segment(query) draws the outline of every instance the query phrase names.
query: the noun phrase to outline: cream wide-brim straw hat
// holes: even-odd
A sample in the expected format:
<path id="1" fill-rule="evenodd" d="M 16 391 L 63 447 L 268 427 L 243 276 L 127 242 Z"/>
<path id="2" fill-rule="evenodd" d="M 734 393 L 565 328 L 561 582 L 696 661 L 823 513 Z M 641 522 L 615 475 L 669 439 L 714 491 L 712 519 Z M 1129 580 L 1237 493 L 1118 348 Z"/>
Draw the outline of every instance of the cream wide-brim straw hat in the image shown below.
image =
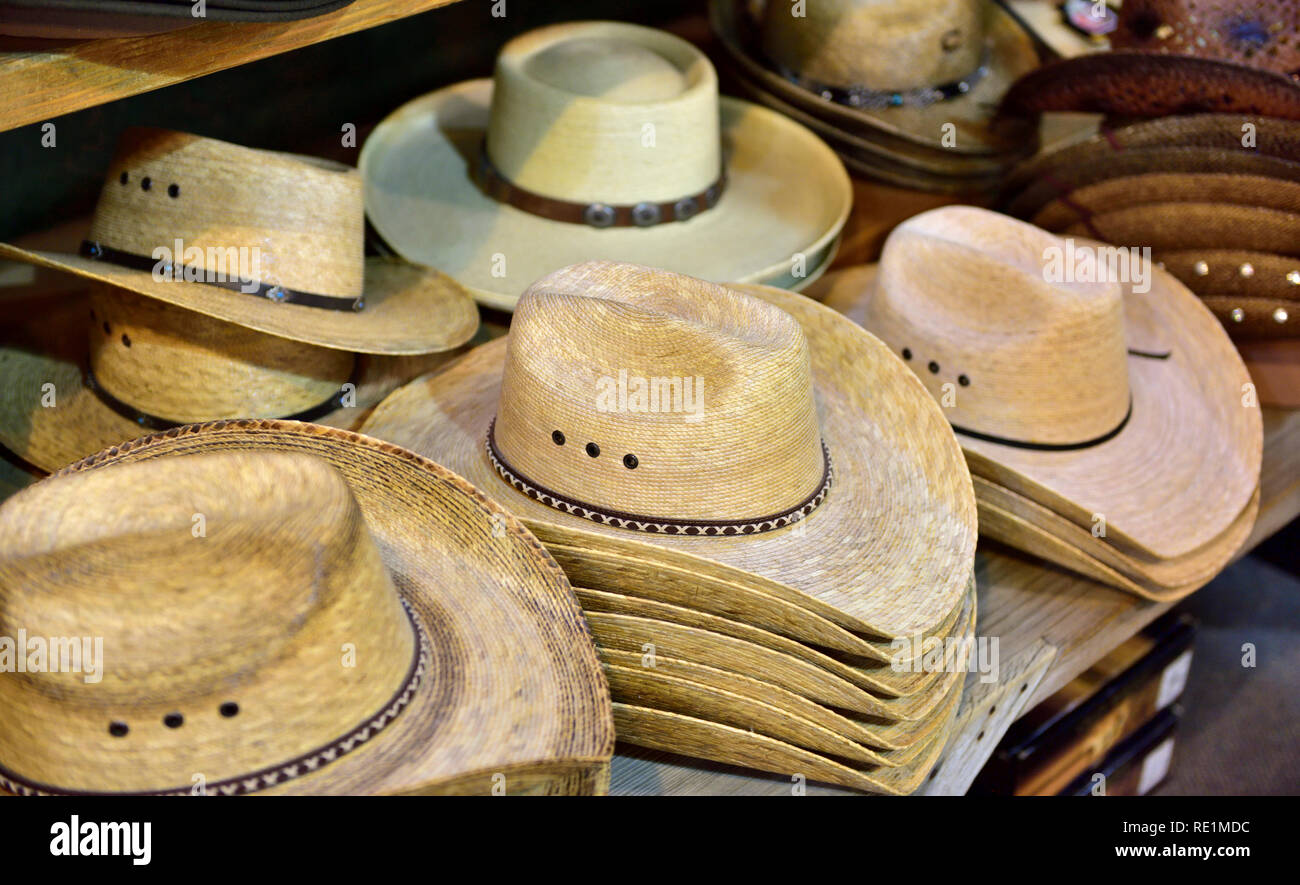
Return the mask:
<path id="1" fill-rule="evenodd" d="M 88 383 L 88 334 L 95 334 L 87 315 L 92 308 L 85 296 L 59 300 L 35 298 L 24 303 L 38 305 L 38 317 L 23 318 L 0 335 L 0 432 L 0 445 L 41 471 L 53 471 L 112 445 L 179 421 L 154 424 L 124 404 L 112 404 Z M 355 386 L 345 404 L 336 394 L 333 408 L 312 411 L 311 422 L 350 430 L 358 427 L 372 406 L 401 384 L 454 358 L 477 326 L 476 308 L 467 296 L 459 303 L 444 301 L 433 313 L 437 323 L 445 323 L 437 340 L 426 337 L 421 347 L 439 346 L 440 352 L 411 355 L 357 353 L 352 356 L 354 369 L 348 381 Z M 140 367 L 141 383 L 166 384 L 167 377 L 185 377 L 190 384 L 205 377 L 224 379 L 213 383 L 238 383 L 239 368 L 209 349 L 214 344 L 197 338 L 193 341 L 171 340 L 168 349 L 174 361 Z M 288 376 L 249 363 L 246 377 L 263 386 L 245 401 L 259 401 L 263 414 L 218 412 L 189 419 L 228 417 L 287 417 L 293 410 L 276 401 L 270 379 L 282 384 Z M 225 332 L 244 341 L 242 345 L 260 349 L 260 358 L 283 349 L 295 356 L 313 350 L 298 344 L 282 346 L 274 336 L 252 344 L 259 333 L 240 334 L 231 327 Z M 309 362 L 296 367 L 303 380 L 319 387 L 322 380 L 309 377 L 322 367 Z M 14 317 L 31 308 L 10 302 L 0 315 Z M 367 264 L 387 268 L 395 263 L 375 258 Z M 113 344 L 124 329 L 110 327 Z M 170 289 L 199 284 L 160 283 Z M 400 265 L 396 272 L 405 276 L 410 265 Z M 201 413 L 205 407 L 196 403 L 192 406 Z"/>
<path id="2" fill-rule="evenodd" d="M 876 132 L 921 146 L 964 154 L 997 154 L 1021 148 L 1021 144 L 1011 143 L 991 127 L 997 102 L 1013 81 L 1036 67 L 1039 62 L 1031 36 L 998 3 L 987 3 L 987 60 L 985 73 L 964 95 L 922 106 L 903 106 L 875 109 L 838 103 L 789 81 L 761 57 L 756 21 L 751 18 L 747 0 L 709 0 L 710 24 L 729 60 L 756 86 L 804 111 L 855 134 Z M 948 147 L 943 141 L 945 123 L 955 126 L 956 143 Z M 1020 141 L 1027 135 L 1024 125 L 1014 128 Z M 906 68 L 906 58 L 899 57 L 898 64 Z M 799 24 L 792 18 L 790 28 Z M 834 84 L 844 86 L 865 84 Z"/>
<path id="3" fill-rule="evenodd" d="M 400 256 L 451 274 L 484 305 L 510 311 L 525 287 L 548 272 L 587 260 L 608 259 L 665 268 L 712 281 L 752 282 L 798 289 L 820 275 L 830 263 L 853 199 L 848 176 L 834 152 L 810 131 L 769 109 L 717 94 L 716 74 L 705 56 L 680 38 L 639 26 L 586 21 L 543 28 L 516 39 L 502 50 L 497 81 L 482 79 L 455 84 L 407 103 L 382 121 L 364 143 L 358 163 L 365 181 L 366 212 L 374 228 Z M 670 200 L 685 194 L 665 192 L 660 172 L 705 166 L 720 148 L 691 116 L 716 107 L 720 118 L 721 159 L 727 183 L 716 205 L 684 221 L 668 221 L 648 227 L 594 227 L 542 217 L 490 198 L 476 182 L 485 137 L 495 124 L 524 159 L 530 190 L 579 202 L 633 203 L 643 199 Z M 654 67 L 673 64 L 686 84 L 680 96 L 664 101 L 628 101 L 570 92 L 534 78 L 535 59 L 567 44 L 590 46 L 606 43 L 625 49 L 627 78 L 634 81 L 643 67 L 652 71 L 645 81 L 663 76 Z M 504 68 L 534 91 L 538 104 L 496 124 L 494 104 Z M 592 76 L 559 59 L 551 76 L 574 82 Z M 568 197 L 575 176 L 602 192 Z M 646 124 L 654 126 L 655 147 L 641 147 Z M 618 77 L 621 62 L 615 62 L 595 76 Z M 647 165 L 636 155 L 653 151 L 664 158 Z M 559 124 L 570 137 L 557 146 Z M 591 88 L 627 86 L 596 81 Z M 611 194 L 614 186 L 627 195 L 626 200 Z M 702 175 L 717 176 L 716 166 Z"/>
<path id="4" fill-rule="evenodd" d="M 480 346 L 444 370 L 400 388 L 377 407 L 362 431 L 401 444 L 449 466 L 501 501 L 546 543 L 621 554 L 631 563 L 662 563 L 665 572 L 679 570 L 722 590 L 752 589 L 754 600 L 782 610 L 789 630 L 797 627 L 796 615 L 814 615 L 839 629 L 819 633 L 819 644 L 888 661 L 861 636 L 889 639 L 933 632 L 961 603 L 971 573 L 976 535 L 975 503 L 964 461 L 942 411 L 903 362 L 878 340 L 833 311 L 803 297 L 769 286 L 730 286 L 779 308 L 795 319 L 806 336 L 819 429 L 834 465 L 834 481 L 821 504 L 792 526 L 742 535 L 649 534 L 594 522 L 541 503 L 511 486 L 488 459 L 484 442 L 498 408 L 509 338 Z"/>
<path id="5" fill-rule="evenodd" d="M 1214 543 L 1240 516 L 1257 492 L 1262 451 L 1262 418 L 1257 402 L 1251 403 L 1251 378 L 1221 325 L 1195 295 L 1164 270 L 1151 265 L 1149 293 L 1136 293 L 1125 283 L 1123 301 L 1131 414 L 1121 430 L 1102 442 L 1060 451 L 1004 444 L 956 431 L 971 472 L 1049 509 L 1077 525 L 1091 529 L 1102 515 L 1109 544 L 1148 558 L 1169 559 L 1187 555 Z M 869 305 L 877 290 L 878 264 L 856 269 L 851 279 L 837 280 L 825 301 L 855 322 L 869 322 Z M 968 294 L 987 300 L 987 311 L 997 311 L 1000 300 L 1015 298 L 1013 292 L 975 288 Z M 1052 415 L 1031 416 L 1007 402 L 1008 413 L 1049 426 L 1055 420 Z M 1068 329 L 1059 329 L 1061 353 L 1077 349 L 1070 341 Z M 1071 391 L 1061 390 L 1063 409 Z M 1225 563 L 1233 551 L 1219 553 Z"/>
<path id="6" fill-rule="evenodd" d="M 339 722 L 340 743 L 298 760 L 259 759 L 255 747 L 234 746 L 231 758 L 254 767 L 231 783 L 209 781 L 210 794 L 251 791 L 255 794 L 491 794 L 496 787 L 508 793 L 604 793 L 614 741 L 608 691 L 585 623 L 563 572 L 520 523 L 459 476 L 409 451 L 360 435 L 314 425 L 279 421 L 223 421 L 185 427 L 119 445 L 74 465 L 44 482 L 59 482 L 74 474 L 156 459 L 225 453 L 294 453 L 322 459 L 343 475 L 392 581 L 424 637 L 419 684 L 408 695 L 406 708 L 387 724 Z M 9 779 L 14 792 L 58 792 Z M 311 685 L 284 685 L 284 692 L 311 692 Z M 189 771 L 175 785 L 190 793 Z M 141 694 L 142 705 L 159 700 Z"/>

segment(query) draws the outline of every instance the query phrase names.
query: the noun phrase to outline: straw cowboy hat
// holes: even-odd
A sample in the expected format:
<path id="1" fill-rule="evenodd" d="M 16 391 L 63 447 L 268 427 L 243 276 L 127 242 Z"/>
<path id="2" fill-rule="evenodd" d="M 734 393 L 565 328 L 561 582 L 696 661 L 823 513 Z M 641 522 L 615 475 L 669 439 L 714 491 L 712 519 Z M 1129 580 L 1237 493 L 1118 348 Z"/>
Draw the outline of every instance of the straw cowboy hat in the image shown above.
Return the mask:
<path id="1" fill-rule="evenodd" d="M 917 144 L 965 153 L 999 153 L 1024 147 L 1034 134 L 1011 127 L 1012 138 L 989 127 L 995 106 L 1010 83 L 1039 63 L 1030 36 L 999 5 L 981 0 L 912 0 L 884 3 L 873 0 L 814 0 L 796 10 L 787 0 L 710 0 L 710 22 L 728 57 L 744 76 L 775 96 L 850 131 L 874 130 Z M 955 144 L 944 144 L 945 123 L 955 126 Z"/>
<path id="2" fill-rule="evenodd" d="M 1011 115 L 1047 111 L 1086 111 L 1133 117 L 1203 112 L 1244 113 L 1300 120 L 1300 84 L 1295 77 L 1300 68 L 1300 20 L 1294 0 L 1260 3 L 1248 0 L 1125 0 L 1118 14 L 1118 25 L 1110 39 L 1113 50 L 1052 62 L 1023 77 L 1008 90 L 1000 110 Z"/>
<path id="3" fill-rule="evenodd" d="M 21 320 L 0 335 L 0 362 L 7 382 L 0 396 L 0 444 L 47 471 L 149 429 L 229 417 L 286 417 L 350 427 L 391 388 L 440 362 L 429 354 L 449 351 L 471 338 L 479 322 L 473 300 L 454 281 L 431 270 L 393 260 L 363 258 L 361 181 L 357 171 L 309 158 L 253 150 L 193 136 L 154 130 L 130 130 L 113 162 L 82 254 L 26 250 L 0 243 L 0 256 L 75 275 L 86 282 L 87 296 L 28 313 L 19 303 L 4 308 Z M 260 281 L 237 278 L 236 256 L 252 250 Z M 178 280 L 153 266 L 171 253 Z"/>
<path id="4" fill-rule="evenodd" d="M 1153 265 L 1129 273 L 1149 274 L 1150 292 L 1135 293 L 1131 284 L 1071 278 L 1053 281 L 1049 262 L 1073 249 L 1106 248 L 1092 241 L 1066 241 L 1014 219 L 971 207 L 945 207 L 913 217 L 891 233 L 876 271 L 828 300 L 901 354 L 945 410 L 974 473 L 1090 529 L 1103 517 L 1110 544 L 1145 556 L 1166 559 L 1187 555 L 1223 536 L 1253 498 L 1259 479 L 1263 424 L 1249 377 L 1220 324 L 1176 279 Z M 1195 438 L 1195 447 L 1174 443 Z"/>
<path id="5" fill-rule="evenodd" d="M 187 427 L 117 446 L 17 494 L 0 508 L 0 617 L 4 635 L 97 637 L 102 640 L 98 677 L 34 670 L 0 684 L 4 706 L 23 726 L 0 731 L 0 787 L 21 794 L 469 793 L 596 792 L 605 789 L 614 738 L 608 693 L 584 623 L 563 573 L 524 528 L 461 478 L 410 452 L 354 434 L 295 422 L 239 421 Z"/>
<path id="6" fill-rule="evenodd" d="M 545 27 L 514 39 L 500 51 L 493 79 L 462 82 L 412 101 L 385 119 L 366 140 L 361 155 L 367 211 L 375 228 L 401 256 L 453 273 L 484 304 L 510 310 L 527 284 L 559 267 L 594 258 L 635 261 L 711 279 L 769 283 L 794 288 L 807 283 L 829 264 L 852 200 L 848 178 L 835 154 L 812 133 L 776 113 L 730 98 L 719 99 L 715 69 L 698 49 L 670 34 L 630 24 L 584 22 Z"/>
<path id="7" fill-rule="evenodd" d="M 608 262 L 592 262 L 560 270 L 534 283 L 521 297 L 508 338 L 479 347 L 443 371 L 405 386 L 379 405 L 364 430 L 435 457 L 506 501 L 546 543 L 622 553 L 630 563 L 662 563 L 667 576 L 676 567 L 705 601 L 716 592 L 747 608 L 825 618 L 827 645 L 887 661 L 861 635 L 889 638 L 931 632 L 959 604 L 974 560 L 975 514 L 969 476 L 942 413 L 903 364 L 878 341 L 816 302 L 766 286 L 726 287 L 661 270 Z M 645 398 L 648 385 L 661 394 L 656 404 Z"/>

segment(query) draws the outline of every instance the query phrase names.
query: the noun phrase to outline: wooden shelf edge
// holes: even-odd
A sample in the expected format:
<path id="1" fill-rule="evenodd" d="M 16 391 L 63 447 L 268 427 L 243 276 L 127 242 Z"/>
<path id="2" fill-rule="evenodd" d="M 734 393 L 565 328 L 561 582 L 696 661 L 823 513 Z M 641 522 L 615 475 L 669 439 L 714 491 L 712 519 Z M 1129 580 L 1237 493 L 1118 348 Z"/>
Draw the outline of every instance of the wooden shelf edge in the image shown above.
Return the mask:
<path id="1" fill-rule="evenodd" d="M 0 52 L 0 131 L 12 129 L 185 81 L 387 23 L 452 3 L 458 0 L 356 0 L 350 5 L 326 15 L 289 22 L 256 23 L 202 22 L 191 27 L 156 35 L 99 39 L 57 44 L 57 48 Z"/>

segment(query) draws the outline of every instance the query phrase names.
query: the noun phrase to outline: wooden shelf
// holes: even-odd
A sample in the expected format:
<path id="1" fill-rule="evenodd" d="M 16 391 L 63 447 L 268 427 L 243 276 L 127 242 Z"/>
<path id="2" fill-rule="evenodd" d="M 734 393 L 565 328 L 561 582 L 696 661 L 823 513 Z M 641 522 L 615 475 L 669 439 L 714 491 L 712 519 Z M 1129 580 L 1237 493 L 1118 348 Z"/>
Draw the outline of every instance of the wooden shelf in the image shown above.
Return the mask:
<path id="1" fill-rule="evenodd" d="M 1008 549 L 981 541 L 976 562 L 978 602 L 977 636 L 999 637 L 999 680 L 982 684 L 977 673 L 968 676 L 956 729 L 931 781 L 918 792 L 933 794 L 964 794 L 1012 722 L 1172 606 L 1147 602 Z M 611 794 L 730 794 L 791 795 L 791 777 L 751 771 L 620 745 L 611 772 Z M 1261 504 L 1256 526 L 1240 556 L 1300 514 L 1300 411 L 1264 410 L 1265 447 L 1261 478 Z M 807 794 L 848 794 L 849 790 L 809 782 Z"/>
<path id="2" fill-rule="evenodd" d="M 356 0 L 350 6 L 322 16 L 290 22 L 258 23 L 202 22 L 191 27 L 156 35 L 66 42 L 0 39 L 0 132 L 160 88 L 387 23 L 451 3 L 456 0 Z M 29 48 L 47 42 L 54 48 Z"/>

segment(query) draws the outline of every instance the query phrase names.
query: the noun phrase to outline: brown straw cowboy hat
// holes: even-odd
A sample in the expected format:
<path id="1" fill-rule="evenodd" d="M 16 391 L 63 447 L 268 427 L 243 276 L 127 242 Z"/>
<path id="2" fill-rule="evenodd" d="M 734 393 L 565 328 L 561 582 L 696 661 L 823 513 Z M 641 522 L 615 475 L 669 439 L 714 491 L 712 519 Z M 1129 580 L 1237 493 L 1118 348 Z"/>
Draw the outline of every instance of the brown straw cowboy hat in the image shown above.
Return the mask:
<path id="1" fill-rule="evenodd" d="M 1034 139 L 1032 131 L 995 132 L 990 123 L 998 101 L 1010 83 L 1036 66 L 1039 60 L 1030 37 L 1000 5 L 982 0 L 906 0 L 884 3 L 867 0 L 820 0 L 796 5 L 784 0 L 710 0 L 711 26 L 739 74 L 778 98 L 848 131 L 878 133 L 935 149 L 980 154 L 1021 150 Z M 955 144 L 944 141 L 945 123 L 954 126 Z"/>
<path id="2" fill-rule="evenodd" d="M 943 403 L 973 472 L 1091 530 L 1103 518 L 1108 541 L 1118 547 L 1162 560 L 1186 555 L 1218 539 L 1252 501 L 1259 479 L 1263 422 L 1245 369 L 1220 325 L 1189 291 L 1163 270 L 1146 263 L 1102 277 L 1069 253 L 1108 248 L 1092 241 L 1065 240 L 1008 217 L 973 207 L 945 207 L 911 218 L 890 234 L 877 270 L 830 301 L 901 354 L 935 398 Z M 1145 274 L 1151 291 L 1137 293 L 1128 274 Z M 1081 272 L 1068 278 L 1059 273 L 1062 259 Z"/>
<path id="3" fill-rule="evenodd" d="M 859 635 L 889 638 L 931 632 L 960 603 L 973 560 L 976 515 L 968 474 L 941 412 L 899 360 L 874 338 L 816 302 L 769 287 L 726 287 L 661 270 L 608 262 L 592 262 L 560 270 L 534 283 L 521 297 L 508 338 L 479 347 L 445 370 L 402 388 L 379 405 L 364 430 L 435 457 L 508 502 L 545 543 L 624 553 L 627 559 L 679 567 L 704 598 L 723 589 L 777 611 L 824 617 L 834 628 L 820 644 L 883 660 Z"/>
<path id="4" fill-rule="evenodd" d="M 93 638 L 100 646 L 97 678 L 48 667 L 2 681 L 3 708 L 23 726 L 0 730 L 0 786 L 17 793 L 130 794 L 598 792 L 605 788 L 614 738 L 607 690 L 579 609 L 561 571 L 523 527 L 461 478 L 408 451 L 354 434 L 295 422 L 245 421 L 192 426 L 121 445 L 26 489 L 0 507 L 0 630 L 8 636 Z"/>
<path id="5" fill-rule="evenodd" d="M 483 303 L 508 310 L 533 280 L 567 264 L 598 258 L 665 266 L 703 278 L 802 286 L 821 272 L 831 259 L 852 198 L 848 178 L 835 154 L 812 133 L 778 114 L 732 98 L 719 99 L 714 67 L 698 49 L 671 34 L 630 24 L 582 21 L 542 28 L 512 40 L 500 51 L 493 80 L 468 80 L 414 100 L 391 114 L 368 138 L 361 153 L 368 215 L 377 231 L 404 258 L 437 267 L 455 276 Z"/>
<path id="6" fill-rule="evenodd" d="M 1258 114 L 1300 120 L 1300 7 L 1292 0 L 1125 0 L 1118 14 L 1118 25 L 1110 40 L 1113 49 L 1052 62 L 1022 78 L 1009 89 L 1001 110 L 1013 114 L 1047 111 L 1087 111 L 1134 117 L 1205 112 Z"/>
<path id="7" fill-rule="evenodd" d="M 82 295 L 31 308 L 7 298 L 2 314 L 13 319 L 0 334 L 0 364 L 7 382 L 0 394 L 0 443 L 27 461 L 47 471 L 146 431 L 197 421 L 236 417 L 295 418 L 351 428 L 390 389 L 441 362 L 444 354 L 471 339 L 478 325 L 477 309 L 469 295 L 445 275 L 401 261 L 363 257 L 360 175 L 316 160 L 252 150 L 192 136 L 153 130 L 132 130 L 121 140 L 82 255 L 0 245 L 0 256 L 38 265 L 41 277 L 65 270 L 84 282 Z M 280 303 L 271 289 L 259 296 L 248 279 L 240 281 L 239 255 L 251 254 L 262 278 L 290 288 Z M 325 291 L 350 291 L 369 302 L 359 311 L 319 302 Z M 157 278 L 152 263 L 180 251 L 180 279 Z"/>

